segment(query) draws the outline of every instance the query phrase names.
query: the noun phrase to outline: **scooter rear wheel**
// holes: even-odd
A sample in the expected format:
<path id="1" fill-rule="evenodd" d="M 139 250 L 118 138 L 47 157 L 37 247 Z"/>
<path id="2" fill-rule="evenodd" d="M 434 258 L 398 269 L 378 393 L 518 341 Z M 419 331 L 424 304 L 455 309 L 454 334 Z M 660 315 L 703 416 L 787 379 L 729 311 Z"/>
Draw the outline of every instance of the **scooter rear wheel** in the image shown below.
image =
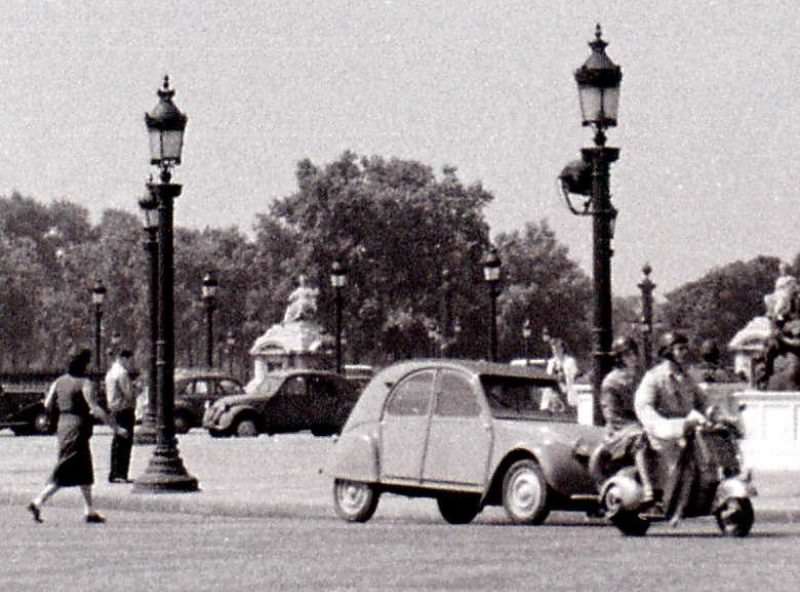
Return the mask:
<path id="1" fill-rule="evenodd" d="M 644 536 L 648 530 L 650 525 L 649 521 L 643 518 L 636 512 L 631 511 L 619 510 L 614 515 L 609 518 L 612 523 L 624 536 Z"/>
<path id="2" fill-rule="evenodd" d="M 754 513 L 751 501 L 745 498 L 729 498 L 722 505 L 715 514 L 718 525 L 723 535 L 734 537 L 744 537 L 748 535 L 754 523 Z"/>

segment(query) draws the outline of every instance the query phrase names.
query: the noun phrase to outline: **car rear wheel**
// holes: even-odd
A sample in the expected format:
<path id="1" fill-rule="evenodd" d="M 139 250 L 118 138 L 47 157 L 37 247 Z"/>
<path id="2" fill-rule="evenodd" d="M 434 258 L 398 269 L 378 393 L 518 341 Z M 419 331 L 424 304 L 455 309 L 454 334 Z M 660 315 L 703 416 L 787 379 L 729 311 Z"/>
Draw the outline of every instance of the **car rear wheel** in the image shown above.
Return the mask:
<path id="1" fill-rule="evenodd" d="M 440 513 L 445 520 L 451 524 L 467 524 L 471 522 L 481 510 L 479 496 L 468 494 L 445 494 L 437 497 L 437 502 Z"/>
<path id="2" fill-rule="evenodd" d="M 47 413 L 43 410 L 35 415 L 32 424 L 32 432 L 39 435 L 47 435 L 53 433 L 53 427 Z"/>
<path id="3" fill-rule="evenodd" d="M 242 419 L 236 424 L 235 431 L 236 436 L 241 437 L 255 437 L 258 435 L 258 431 L 257 427 L 255 423 L 252 419 Z"/>
<path id="4" fill-rule="evenodd" d="M 548 516 L 550 509 L 548 505 L 548 494 L 549 490 L 540 467 L 536 462 L 530 459 L 523 459 L 513 463 L 505 475 L 503 483 L 503 505 L 506 512 L 513 522 L 519 524 L 541 524 Z"/>
<path id="5" fill-rule="evenodd" d="M 366 522 L 372 517 L 377 508 L 380 495 L 374 485 L 368 483 L 341 479 L 335 479 L 333 489 L 334 507 L 338 517 L 351 522 Z"/>
<path id="6" fill-rule="evenodd" d="M 745 498 L 741 499 L 732 498 L 726 501 L 722 506 L 715 514 L 716 520 L 722 534 L 726 536 L 737 537 L 744 537 L 748 535 L 754 523 L 754 512 L 751 501 Z"/>

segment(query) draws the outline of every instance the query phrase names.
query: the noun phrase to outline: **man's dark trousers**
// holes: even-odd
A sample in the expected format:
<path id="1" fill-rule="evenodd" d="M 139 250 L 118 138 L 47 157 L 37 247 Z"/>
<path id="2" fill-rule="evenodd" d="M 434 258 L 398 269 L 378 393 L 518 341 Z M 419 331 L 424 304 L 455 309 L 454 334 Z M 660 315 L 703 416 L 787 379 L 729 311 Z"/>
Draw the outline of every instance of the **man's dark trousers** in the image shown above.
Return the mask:
<path id="1" fill-rule="evenodd" d="M 111 459 L 110 466 L 109 481 L 118 480 L 127 480 L 130 462 L 131 452 L 133 441 L 133 434 L 135 419 L 135 413 L 133 409 L 125 409 L 112 412 L 113 417 L 118 425 L 126 430 L 128 436 L 124 437 L 115 434 L 112 439 L 111 448 Z"/>

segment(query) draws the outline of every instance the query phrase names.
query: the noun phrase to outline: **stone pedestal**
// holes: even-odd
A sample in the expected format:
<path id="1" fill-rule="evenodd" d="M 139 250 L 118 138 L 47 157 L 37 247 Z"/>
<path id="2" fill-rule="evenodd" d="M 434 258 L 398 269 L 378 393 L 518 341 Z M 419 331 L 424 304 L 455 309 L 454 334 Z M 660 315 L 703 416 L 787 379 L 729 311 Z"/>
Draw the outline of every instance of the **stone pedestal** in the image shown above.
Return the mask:
<path id="1" fill-rule="evenodd" d="M 275 324 L 256 340 L 249 353 L 254 359 L 254 377 L 245 387 L 248 392 L 256 390 L 268 372 L 281 369 L 294 368 L 305 368 L 324 369 L 331 368 L 333 340 L 331 336 L 324 333 L 320 325 L 309 319 Z"/>

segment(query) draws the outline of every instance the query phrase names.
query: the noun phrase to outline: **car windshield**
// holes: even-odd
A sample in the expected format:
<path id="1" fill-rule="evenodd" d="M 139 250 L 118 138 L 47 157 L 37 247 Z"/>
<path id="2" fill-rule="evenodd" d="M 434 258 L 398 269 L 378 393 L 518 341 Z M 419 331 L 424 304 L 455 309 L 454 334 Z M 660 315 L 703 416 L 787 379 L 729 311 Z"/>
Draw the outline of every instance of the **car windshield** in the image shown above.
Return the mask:
<path id="1" fill-rule="evenodd" d="M 563 397 L 552 384 L 525 378 L 501 376 L 482 376 L 481 381 L 492 415 L 497 418 L 510 419 L 548 419 L 559 418 L 568 419 L 575 416 L 574 410 L 565 403 Z"/>
<path id="2" fill-rule="evenodd" d="M 258 385 L 256 391 L 258 394 L 272 396 L 283 384 L 287 377 L 283 376 L 267 375 L 263 379 Z"/>

